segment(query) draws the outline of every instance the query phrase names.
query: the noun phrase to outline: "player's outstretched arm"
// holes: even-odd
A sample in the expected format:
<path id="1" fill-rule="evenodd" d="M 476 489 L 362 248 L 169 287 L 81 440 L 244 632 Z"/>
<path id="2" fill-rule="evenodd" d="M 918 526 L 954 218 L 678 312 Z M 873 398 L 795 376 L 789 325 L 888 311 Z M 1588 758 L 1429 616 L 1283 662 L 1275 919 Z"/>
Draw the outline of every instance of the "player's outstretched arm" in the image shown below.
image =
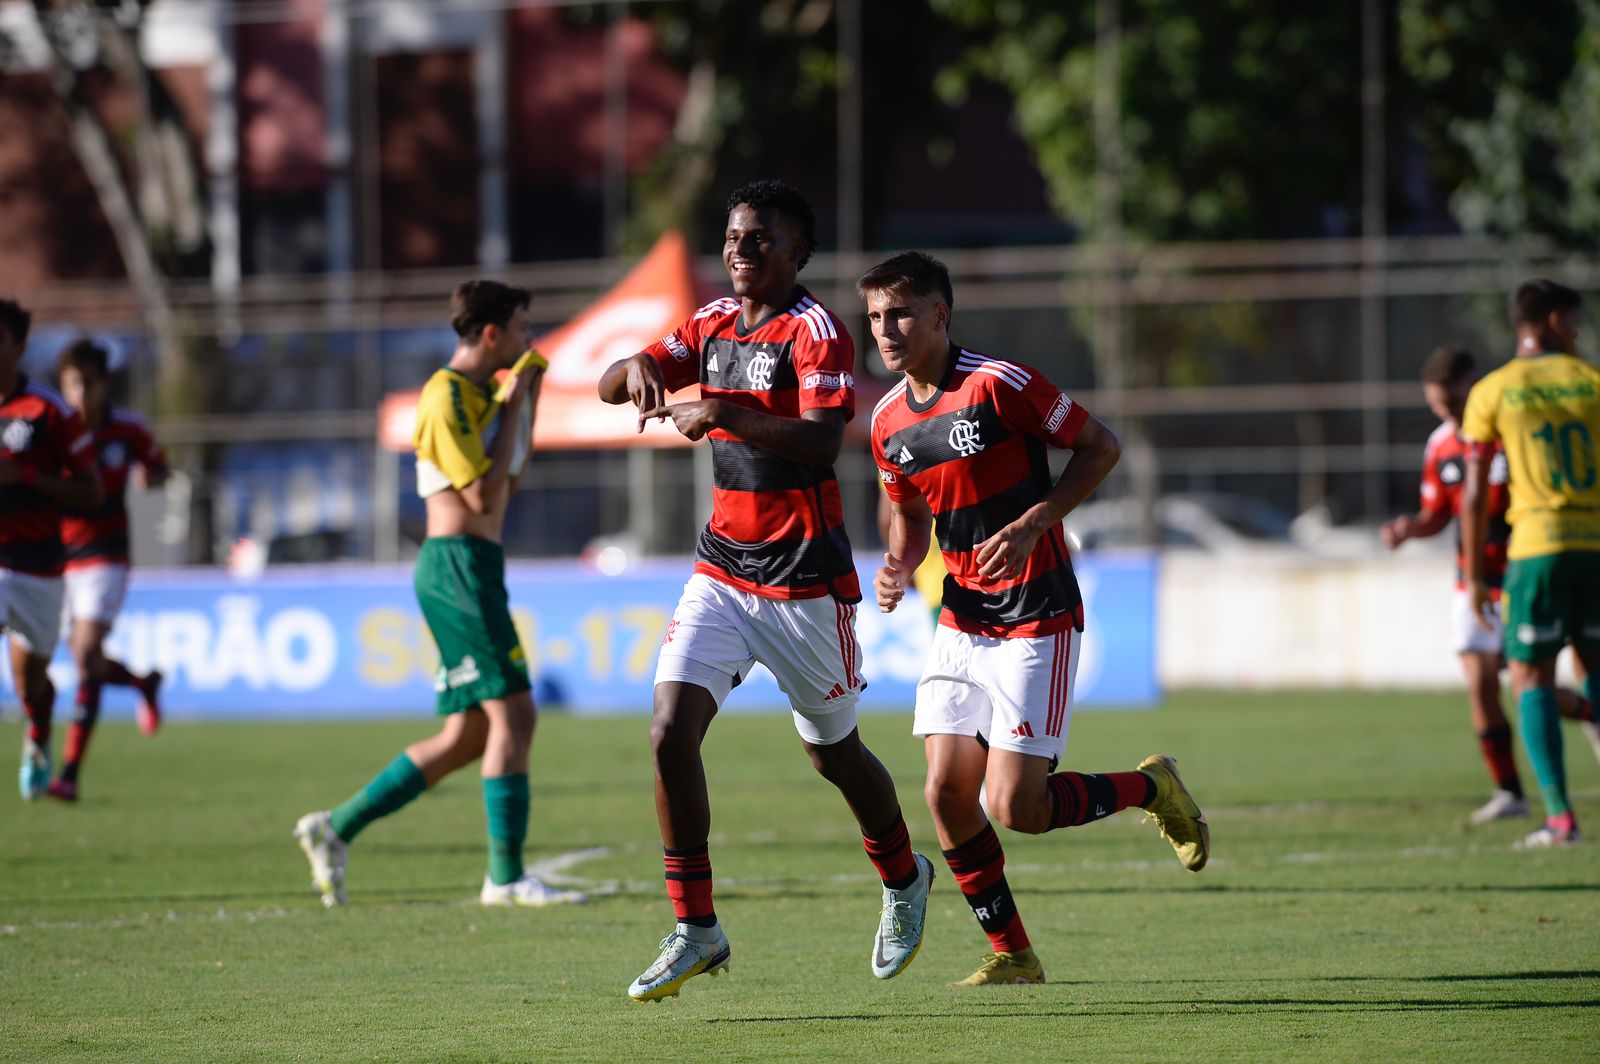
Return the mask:
<path id="1" fill-rule="evenodd" d="M 1447 528 L 1452 516 L 1445 510 L 1424 510 L 1414 514 L 1402 514 L 1385 523 L 1379 530 L 1380 540 L 1391 550 L 1397 548 L 1408 539 L 1427 538 L 1435 535 Z"/>

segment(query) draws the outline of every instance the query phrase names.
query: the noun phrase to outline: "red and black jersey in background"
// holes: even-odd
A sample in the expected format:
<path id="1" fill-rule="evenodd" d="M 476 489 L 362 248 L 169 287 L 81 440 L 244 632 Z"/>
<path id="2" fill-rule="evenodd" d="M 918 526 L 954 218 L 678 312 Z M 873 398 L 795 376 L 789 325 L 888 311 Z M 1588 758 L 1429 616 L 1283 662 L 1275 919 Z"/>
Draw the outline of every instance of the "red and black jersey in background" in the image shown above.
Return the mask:
<path id="1" fill-rule="evenodd" d="M 903 380 L 882 399 L 873 413 L 871 448 L 887 493 L 897 502 L 924 495 L 933 514 L 937 539 L 947 567 L 940 624 L 973 634 L 997 637 L 1037 637 L 1083 626 L 1082 600 L 1060 524 L 1041 536 L 1018 576 L 987 582 L 980 577 L 975 548 L 1035 505 L 1053 485 L 1047 447 L 1070 448 L 1089 415 L 1036 370 L 952 346 L 948 369 L 939 389 L 926 403 L 917 403 Z"/>
<path id="2" fill-rule="evenodd" d="M 1426 445 L 1421 484 L 1421 510 L 1425 513 L 1444 513 L 1459 518 L 1464 497 L 1468 443 L 1447 423 L 1442 423 L 1430 436 Z M 1510 526 L 1506 519 L 1509 502 L 1507 461 L 1500 443 L 1495 442 L 1490 466 L 1488 496 L 1488 518 L 1482 574 L 1485 583 L 1497 598 L 1505 576 Z M 1456 527 L 1457 588 L 1464 587 L 1465 560 L 1459 522 Z"/>
<path id="3" fill-rule="evenodd" d="M 166 457 L 144 421 L 131 411 L 110 406 L 105 422 L 90 432 L 103 486 L 103 502 L 92 511 L 63 511 L 62 536 L 66 552 L 66 568 L 71 569 L 111 563 L 127 564 L 129 556 L 128 515 L 126 505 L 126 488 L 133 464 L 140 464 L 149 472 L 166 468 Z"/>
<path id="4" fill-rule="evenodd" d="M 849 604 L 860 600 L 860 588 L 845 530 L 840 492 L 832 466 L 801 463 L 766 451 L 719 428 L 708 433 L 713 459 L 714 502 L 711 520 L 698 539 L 695 571 L 764 598 L 794 599 L 831 595 Z M 645 352 L 659 364 L 668 390 L 680 389 L 698 381 L 704 398 L 715 398 L 775 416 L 798 418 L 805 410 L 836 407 L 854 415 L 854 344 L 842 323 L 801 288 L 796 288 L 795 303 L 747 329 L 743 326 L 740 301 L 730 297 L 711 302 Z"/>
<path id="5" fill-rule="evenodd" d="M 59 393 L 21 374 L 14 390 L 0 399 L 0 455 L 39 475 L 65 478 L 94 468 L 92 440 L 77 413 Z M 0 568 L 33 575 L 54 576 L 63 572 L 64 553 L 61 535 L 61 512 L 57 504 L 35 488 L 15 483 L 0 485 Z"/>

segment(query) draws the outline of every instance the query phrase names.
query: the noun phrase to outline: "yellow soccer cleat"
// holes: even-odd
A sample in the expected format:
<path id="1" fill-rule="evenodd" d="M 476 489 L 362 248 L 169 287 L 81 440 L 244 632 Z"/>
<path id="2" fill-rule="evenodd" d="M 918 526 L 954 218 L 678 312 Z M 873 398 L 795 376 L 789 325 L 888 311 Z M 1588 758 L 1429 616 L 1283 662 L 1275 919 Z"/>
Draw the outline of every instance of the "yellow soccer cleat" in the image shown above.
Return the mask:
<path id="1" fill-rule="evenodd" d="M 1011 952 L 1000 952 L 986 955 L 982 964 L 973 974 L 949 985 L 954 986 L 1015 985 L 1042 984 L 1046 982 L 1042 964 L 1030 947 L 1022 950 Z"/>
<path id="2" fill-rule="evenodd" d="M 1175 759 L 1165 755 L 1151 755 L 1137 767 L 1155 781 L 1156 794 L 1147 810 L 1146 821 L 1155 820 L 1163 837 L 1171 843 L 1181 863 L 1189 872 L 1199 872 L 1209 859 L 1209 827 L 1204 815 L 1189 793 L 1178 774 Z"/>
<path id="3" fill-rule="evenodd" d="M 677 996 L 683 984 L 696 975 L 705 973 L 715 977 L 719 971 L 728 971 L 731 952 L 727 939 L 719 926 L 708 934 L 702 929 L 686 930 L 689 925 L 679 924 L 676 930 L 660 943 L 661 953 L 655 963 L 637 978 L 628 989 L 629 996 L 638 1002 L 657 1001 Z"/>

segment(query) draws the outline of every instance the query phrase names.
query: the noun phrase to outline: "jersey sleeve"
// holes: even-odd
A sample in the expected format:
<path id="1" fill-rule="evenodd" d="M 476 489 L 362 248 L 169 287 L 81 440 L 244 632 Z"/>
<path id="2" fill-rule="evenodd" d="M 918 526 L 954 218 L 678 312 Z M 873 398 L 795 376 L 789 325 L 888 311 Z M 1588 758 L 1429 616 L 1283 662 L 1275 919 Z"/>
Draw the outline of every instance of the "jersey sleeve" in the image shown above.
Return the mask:
<path id="1" fill-rule="evenodd" d="M 97 465 L 97 456 L 93 436 L 88 431 L 80 415 L 75 410 L 51 418 L 53 444 L 62 458 L 62 469 L 71 476 L 94 470 Z"/>
<path id="2" fill-rule="evenodd" d="M 1419 510 L 1425 513 L 1436 513 L 1449 508 L 1449 499 L 1448 492 L 1438 476 L 1436 466 L 1434 449 L 1432 445 L 1425 447 L 1419 491 Z"/>
<path id="3" fill-rule="evenodd" d="M 135 442 L 135 457 L 148 473 L 167 470 L 167 456 L 163 446 L 156 440 L 152 432 L 141 424 L 136 431 Z"/>
<path id="4" fill-rule="evenodd" d="M 701 324 L 703 319 L 691 316 L 674 330 L 646 348 L 643 353 L 655 361 L 660 369 L 668 391 L 676 391 L 698 382 L 700 368 Z"/>
<path id="5" fill-rule="evenodd" d="M 811 409 L 840 408 L 851 418 L 855 411 L 854 353 L 853 340 L 838 320 L 825 313 L 802 316 L 805 325 L 800 329 L 793 348 L 793 359 L 799 385 L 799 408 L 802 412 Z"/>
<path id="6" fill-rule="evenodd" d="M 1469 394 L 1462 422 L 1461 434 L 1467 441 L 1475 443 L 1492 443 L 1500 438 L 1496 415 L 1498 406 L 1499 391 L 1493 379 L 1485 378 L 1474 385 Z"/>
<path id="7" fill-rule="evenodd" d="M 459 490 L 483 476 L 493 464 L 485 452 L 482 437 L 472 424 L 464 401 L 453 401 L 451 391 L 460 387 L 456 380 L 442 380 L 425 387 L 419 400 L 414 440 L 417 459 L 430 463 L 449 481 L 450 486 Z"/>
<path id="8" fill-rule="evenodd" d="M 1034 370 L 1024 370 L 1028 377 L 1020 390 L 1012 382 L 1016 377 L 995 379 L 993 386 L 995 407 L 1003 422 L 1013 430 L 1045 441 L 1057 447 L 1070 449 L 1089 416 L 1087 410 L 1075 402 L 1063 391 L 1057 388 L 1042 374 Z"/>

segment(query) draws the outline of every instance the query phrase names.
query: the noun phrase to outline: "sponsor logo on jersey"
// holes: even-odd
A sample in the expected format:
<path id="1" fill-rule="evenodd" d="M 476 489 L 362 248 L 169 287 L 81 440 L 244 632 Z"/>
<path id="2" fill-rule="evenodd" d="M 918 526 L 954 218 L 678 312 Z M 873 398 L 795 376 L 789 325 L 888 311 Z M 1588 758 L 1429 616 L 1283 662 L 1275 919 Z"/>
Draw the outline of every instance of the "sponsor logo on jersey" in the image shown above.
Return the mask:
<path id="1" fill-rule="evenodd" d="M 912 456 L 907 447 L 903 445 L 896 459 L 902 466 L 912 461 Z"/>
<path id="2" fill-rule="evenodd" d="M 745 367 L 746 376 L 753 390 L 770 390 L 772 385 L 772 373 L 778 361 L 764 349 L 752 357 Z"/>
<path id="3" fill-rule="evenodd" d="M 1063 392 L 1058 397 L 1044 422 L 1044 427 L 1047 433 L 1053 434 L 1059 430 L 1072 408 L 1072 400 Z"/>
<path id="4" fill-rule="evenodd" d="M 880 480 L 884 483 L 894 483 L 897 478 L 895 473 L 879 468 L 878 473 Z"/>
<path id="5" fill-rule="evenodd" d="M 117 469 L 127 464 L 127 449 L 125 444 L 117 441 L 113 441 L 106 444 L 101 451 L 101 465 L 106 468 Z"/>
<path id="6" fill-rule="evenodd" d="M 1597 398 L 1595 383 L 1588 381 L 1508 387 L 1504 393 L 1504 402 L 1509 407 L 1554 405 L 1570 400 L 1587 400 Z"/>
<path id="7" fill-rule="evenodd" d="M 686 346 L 673 334 L 662 337 L 662 343 L 677 361 L 687 360 L 690 353 Z"/>
<path id="8" fill-rule="evenodd" d="M 13 452 L 21 452 L 29 448 L 33 434 L 33 426 L 27 420 L 15 419 L 9 422 L 4 429 L 0 431 L 0 445 Z"/>
<path id="9" fill-rule="evenodd" d="M 854 388 L 853 374 L 846 372 L 835 373 L 823 372 L 816 372 L 806 376 L 802 382 L 802 386 L 807 389 L 827 388 L 831 389 Z"/>
<path id="10" fill-rule="evenodd" d="M 1440 481 L 1446 484 L 1454 484 L 1460 482 L 1463 477 L 1463 471 L 1460 463 L 1456 461 L 1449 461 L 1442 464 L 1439 470 Z"/>
<path id="11" fill-rule="evenodd" d="M 957 419 L 953 423 L 948 436 L 948 442 L 952 449 L 964 456 L 969 456 L 985 448 L 980 439 L 979 426 L 978 422 L 966 419 Z"/>

